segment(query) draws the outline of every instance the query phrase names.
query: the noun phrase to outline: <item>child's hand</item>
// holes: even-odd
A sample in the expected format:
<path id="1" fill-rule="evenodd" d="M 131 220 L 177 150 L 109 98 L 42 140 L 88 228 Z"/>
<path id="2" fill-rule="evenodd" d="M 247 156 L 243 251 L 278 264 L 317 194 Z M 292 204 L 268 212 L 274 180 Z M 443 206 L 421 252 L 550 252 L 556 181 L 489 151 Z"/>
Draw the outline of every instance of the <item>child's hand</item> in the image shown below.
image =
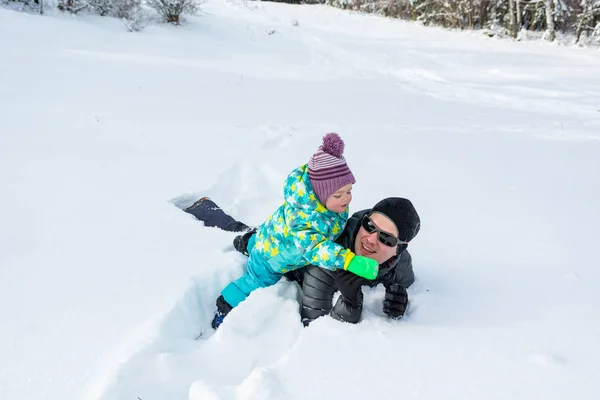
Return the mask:
<path id="1" fill-rule="evenodd" d="M 368 280 L 374 280 L 378 275 L 379 270 L 379 266 L 378 262 L 372 259 L 362 256 L 355 255 L 348 264 L 345 269 L 351 272 Z"/>

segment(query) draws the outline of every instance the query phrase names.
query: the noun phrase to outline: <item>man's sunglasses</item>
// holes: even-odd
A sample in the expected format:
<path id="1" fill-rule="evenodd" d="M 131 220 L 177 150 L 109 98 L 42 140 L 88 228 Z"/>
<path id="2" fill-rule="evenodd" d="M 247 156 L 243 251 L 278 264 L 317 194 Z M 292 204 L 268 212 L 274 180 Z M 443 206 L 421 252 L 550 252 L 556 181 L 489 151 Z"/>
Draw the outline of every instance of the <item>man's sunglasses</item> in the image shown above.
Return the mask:
<path id="1" fill-rule="evenodd" d="M 372 220 L 369 215 L 365 215 L 361 221 L 361 226 L 370 234 L 374 232 L 378 233 L 377 237 L 380 242 L 385 245 L 390 247 L 394 247 L 400 244 L 404 245 L 408 245 L 408 242 L 402 242 L 397 238 L 391 234 L 381 230 L 376 225 Z"/>

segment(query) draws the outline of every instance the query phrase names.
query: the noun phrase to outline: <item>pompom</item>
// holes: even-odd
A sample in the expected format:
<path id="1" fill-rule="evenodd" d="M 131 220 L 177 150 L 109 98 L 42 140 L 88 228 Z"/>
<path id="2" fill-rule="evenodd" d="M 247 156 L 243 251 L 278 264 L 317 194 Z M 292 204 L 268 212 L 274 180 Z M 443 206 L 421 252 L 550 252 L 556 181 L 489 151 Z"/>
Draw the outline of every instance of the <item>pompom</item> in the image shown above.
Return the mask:
<path id="1" fill-rule="evenodd" d="M 344 151 L 345 145 L 343 141 L 338 134 L 334 133 L 327 133 L 323 138 L 322 150 L 327 153 L 336 157 L 339 158 L 341 157 Z"/>

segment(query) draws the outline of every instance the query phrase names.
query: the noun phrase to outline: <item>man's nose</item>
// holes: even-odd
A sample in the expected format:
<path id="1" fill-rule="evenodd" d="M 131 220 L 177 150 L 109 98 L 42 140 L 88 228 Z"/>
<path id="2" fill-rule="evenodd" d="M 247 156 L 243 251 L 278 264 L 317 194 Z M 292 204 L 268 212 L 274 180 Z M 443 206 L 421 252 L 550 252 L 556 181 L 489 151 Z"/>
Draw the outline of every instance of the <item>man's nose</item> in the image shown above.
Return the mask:
<path id="1" fill-rule="evenodd" d="M 368 243 L 371 245 L 375 245 L 378 240 L 377 237 L 377 232 L 373 232 L 367 235 L 367 237 Z"/>

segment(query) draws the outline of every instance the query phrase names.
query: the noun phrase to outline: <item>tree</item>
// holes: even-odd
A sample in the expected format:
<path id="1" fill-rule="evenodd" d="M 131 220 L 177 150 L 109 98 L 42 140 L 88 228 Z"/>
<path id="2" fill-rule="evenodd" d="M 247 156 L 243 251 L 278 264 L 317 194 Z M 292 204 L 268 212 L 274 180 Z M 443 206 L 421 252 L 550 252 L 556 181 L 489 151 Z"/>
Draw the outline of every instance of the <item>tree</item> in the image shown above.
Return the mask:
<path id="1" fill-rule="evenodd" d="M 517 29 L 515 17 L 515 4 L 516 0 L 508 0 L 509 2 L 509 20 L 511 36 L 514 38 L 518 37 L 517 36 Z"/>
<path id="2" fill-rule="evenodd" d="M 544 39 L 550 41 L 554 41 L 556 36 L 555 29 L 554 17 L 553 8 L 553 0 L 545 0 L 545 9 L 547 28 L 543 36 Z"/>
<path id="3" fill-rule="evenodd" d="M 583 32 L 589 32 L 591 31 L 595 33 L 600 31 L 599 24 L 600 26 L 600 0 L 582 0 L 581 4 L 582 8 L 581 12 L 578 17 L 577 21 L 576 30 L 576 43 L 580 43 L 581 37 Z"/>
<path id="4" fill-rule="evenodd" d="M 515 5 L 516 21 L 517 33 L 522 27 L 522 14 L 520 4 L 520 0 L 515 0 Z"/>

